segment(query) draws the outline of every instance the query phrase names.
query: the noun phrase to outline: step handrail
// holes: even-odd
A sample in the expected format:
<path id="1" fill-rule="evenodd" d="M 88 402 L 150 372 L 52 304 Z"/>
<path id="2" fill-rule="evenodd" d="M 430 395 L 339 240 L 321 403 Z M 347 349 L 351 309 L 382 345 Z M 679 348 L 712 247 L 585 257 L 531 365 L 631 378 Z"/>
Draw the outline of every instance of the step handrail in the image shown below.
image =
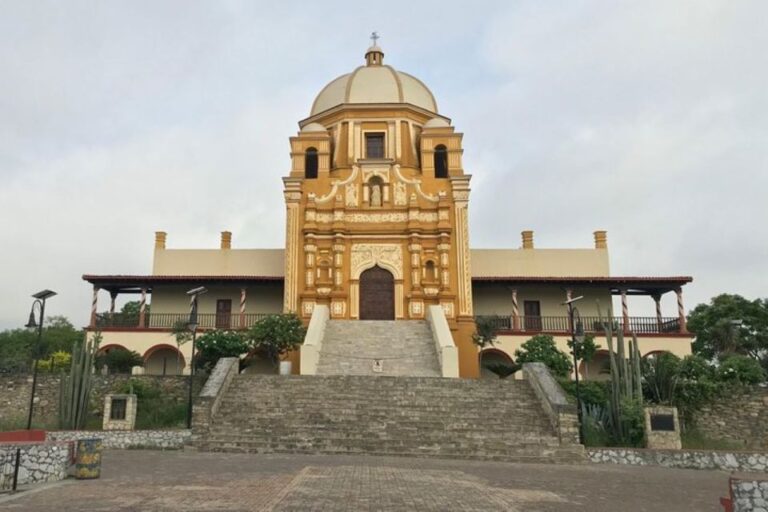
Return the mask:
<path id="1" fill-rule="evenodd" d="M 458 350 L 455 344 L 442 306 L 438 305 L 431 305 L 427 307 L 427 318 L 436 347 L 438 358 L 440 364 L 442 377 L 459 378 Z"/>
<path id="2" fill-rule="evenodd" d="M 219 408 L 223 397 L 235 376 L 239 373 L 239 357 L 226 357 L 218 360 L 193 406 L 193 419 L 192 423 L 193 439 L 198 439 L 209 431 L 211 423 Z"/>

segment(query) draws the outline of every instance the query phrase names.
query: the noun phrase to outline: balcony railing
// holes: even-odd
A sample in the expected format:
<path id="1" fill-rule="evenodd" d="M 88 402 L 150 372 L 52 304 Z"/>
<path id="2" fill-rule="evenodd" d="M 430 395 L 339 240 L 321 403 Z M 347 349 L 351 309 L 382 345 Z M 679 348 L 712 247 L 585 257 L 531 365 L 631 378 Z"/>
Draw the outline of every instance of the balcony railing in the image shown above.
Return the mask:
<path id="1" fill-rule="evenodd" d="M 189 314 L 167 313 L 147 313 L 144 318 L 144 325 L 140 325 L 139 316 L 135 314 L 113 313 L 98 313 L 96 317 L 96 329 L 112 328 L 127 329 L 134 329 L 151 328 L 172 330 L 176 325 L 186 325 L 189 319 Z M 267 313 L 247 313 L 242 316 L 238 313 L 233 314 L 207 313 L 198 315 L 198 329 L 234 329 L 251 327 L 259 320 L 268 315 Z"/>
<path id="2" fill-rule="evenodd" d="M 490 322 L 500 331 L 570 333 L 571 329 L 569 316 L 520 316 L 516 326 L 513 316 L 497 315 L 480 315 L 475 318 L 484 319 Z M 629 317 L 629 323 L 627 331 L 639 334 L 650 334 L 677 333 L 681 331 L 678 317 Z M 608 318 L 604 317 L 601 322 L 600 316 L 581 316 L 582 324 L 586 333 L 604 333 Z M 624 331 L 624 317 L 612 317 L 611 326 L 614 332 L 620 330 Z"/>

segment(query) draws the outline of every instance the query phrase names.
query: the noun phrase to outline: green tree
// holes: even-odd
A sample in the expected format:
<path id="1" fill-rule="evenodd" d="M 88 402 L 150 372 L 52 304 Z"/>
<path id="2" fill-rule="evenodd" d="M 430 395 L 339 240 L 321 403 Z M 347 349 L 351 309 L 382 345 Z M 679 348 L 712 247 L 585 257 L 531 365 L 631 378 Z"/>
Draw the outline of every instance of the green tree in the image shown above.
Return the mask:
<path id="1" fill-rule="evenodd" d="M 497 328 L 493 317 L 481 317 L 483 316 L 475 318 L 476 329 L 472 336 L 473 343 L 478 346 L 481 350 L 489 345 L 493 346 L 497 336 Z"/>
<path id="2" fill-rule="evenodd" d="M 38 334 L 36 329 L 13 329 L 0 332 L 0 372 L 19 371 L 24 371 L 31 368 L 33 358 L 36 352 L 38 359 L 48 359 L 54 352 L 64 352 L 71 353 L 73 345 L 81 341 L 84 336 L 84 331 L 76 329 L 64 316 L 53 316 L 45 319 L 40 346 L 37 345 Z"/>
<path id="3" fill-rule="evenodd" d="M 699 304 L 688 314 L 687 325 L 689 330 L 695 334 L 693 346 L 694 353 L 710 359 L 731 354 L 740 354 L 749 356 L 759 361 L 765 358 L 768 353 L 768 299 L 758 299 L 750 301 L 739 295 L 723 294 L 715 297 L 707 304 Z"/>
<path id="4" fill-rule="evenodd" d="M 214 367 L 219 359 L 223 357 L 239 357 L 249 351 L 249 346 L 243 333 L 237 331 L 223 330 L 208 331 L 197 339 L 197 346 L 196 367 L 209 371 Z"/>
<path id="5" fill-rule="evenodd" d="M 536 335 L 522 344 L 521 349 L 515 350 L 515 360 L 518 364 L 522 364 L 530 362 L 540 362 L 546 365 L 555 376 L 560 377 L 569 377 L 573 366 L 569 360 L 568 355 L 558 349 L 552 336 L 548 335 Z"/>
<path id="6" fill-rule="evenodd" d="M 717 369 L 717 375 L 719 379 L 724 382 L 730 382 L 747 385 L 751 385 L 764 382 L 766 377 L 765 373 L 759 362 L 747 356 L 735 354 L 724 357 Z"/>
<path id="7" fill-rule="evenodd" d="M 246 335 L 252 351 L 261 354 L 275 365 L 277 365 L 281 357 L 289 351 L 297 349 L 303 342 L 306 332 L 300 318 L 294 314 L 273 314 L 262 318 L 248 330 Z"/>

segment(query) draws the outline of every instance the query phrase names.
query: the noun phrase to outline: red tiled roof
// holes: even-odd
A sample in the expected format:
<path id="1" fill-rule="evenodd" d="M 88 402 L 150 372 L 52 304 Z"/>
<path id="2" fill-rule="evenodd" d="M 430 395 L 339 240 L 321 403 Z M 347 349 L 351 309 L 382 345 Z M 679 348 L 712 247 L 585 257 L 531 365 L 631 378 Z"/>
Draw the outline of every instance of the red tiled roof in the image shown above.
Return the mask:
<path id="1" fill-rule="evenodd" d="M 285 279 L 281 276 L 230 275 L 98 275 L 84 274 L 81 279 L 95 284 L 108 283 L 139 284 L 144 283 L 150 284 L 155 283 L 192 282 L 209 282 L 213 281 L 236 282 L 251 281 L 249 282 L 282 281 Z"/>
<path id="2" fill-rule="evenodd" d="M 613 284 L 654 283 L 677 284 L 685 284 L 693 281 L 692 276 L 562 276 L 560 277 L 552 276 L 473 276 L 471 280 L 481 282 L 486 281 L 490 282 L 499 281 L 529 282 L 536 283 L 547 282 L 590 283 Z"/>

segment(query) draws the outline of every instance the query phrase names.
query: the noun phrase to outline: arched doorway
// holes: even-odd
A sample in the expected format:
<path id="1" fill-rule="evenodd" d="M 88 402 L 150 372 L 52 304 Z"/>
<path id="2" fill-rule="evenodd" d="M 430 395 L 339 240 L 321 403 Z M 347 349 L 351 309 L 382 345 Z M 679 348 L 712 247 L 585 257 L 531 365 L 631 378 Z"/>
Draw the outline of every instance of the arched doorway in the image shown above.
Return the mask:
<path id="1" fill-rule="evenodd" d="M 152 347 L 145 352 L 144 357 L 144 373 L 150 375 L 181 375 L 185 366 L 185 361 L 183 355 L 175 347 L 165 344 L 160 344 Z"/>
<path id="2" fill-rule="evenodd" d="M 378 266 L 375 266 L 361 273 L 360 278 L 360 297 L 359 318 L 362 320 L 394 320 L 395 316 L 394 293 L 394 277 L 392 273 Z"/>
<path id="3" fill-rule="evenodd" d="M 507 353 L 500 350 L 491 348 L 483 350 L 480 354 L 480 364 L 481 378 L 486 379 L 493 379 L 506 378 L 515 373 L 516 367 L 512 359 Z"/>

